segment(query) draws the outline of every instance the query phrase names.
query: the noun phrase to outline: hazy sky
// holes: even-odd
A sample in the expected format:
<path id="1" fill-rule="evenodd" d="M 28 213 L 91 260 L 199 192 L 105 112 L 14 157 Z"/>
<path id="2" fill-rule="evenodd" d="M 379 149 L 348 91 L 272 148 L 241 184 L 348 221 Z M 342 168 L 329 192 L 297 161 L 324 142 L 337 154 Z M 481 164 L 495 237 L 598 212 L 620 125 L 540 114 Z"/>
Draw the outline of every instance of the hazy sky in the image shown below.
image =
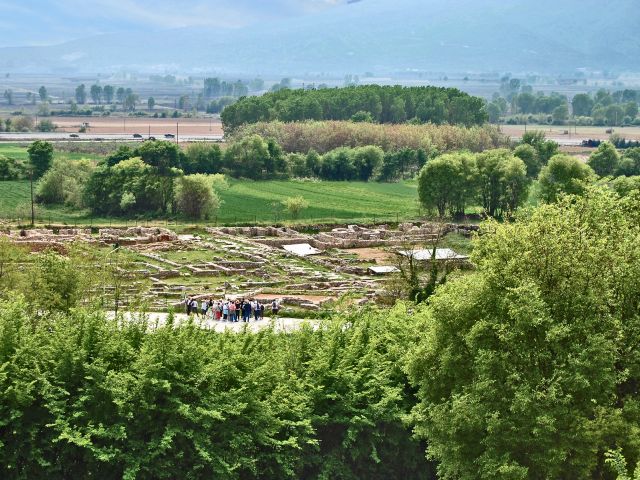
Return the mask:
<path id="1" fill-rule="evenodd" d="M 256 21 L 281 18 L 287 16 L 312 13 L 347 0 L 149 0 L 60 0 L 56 1 L 38 0 L 0 0 L 0 46 L 39 45 L 57 43 L 96 34 L 132 30 L 151 30 L 197 26 L 234 27 L 250 24 Z"/>

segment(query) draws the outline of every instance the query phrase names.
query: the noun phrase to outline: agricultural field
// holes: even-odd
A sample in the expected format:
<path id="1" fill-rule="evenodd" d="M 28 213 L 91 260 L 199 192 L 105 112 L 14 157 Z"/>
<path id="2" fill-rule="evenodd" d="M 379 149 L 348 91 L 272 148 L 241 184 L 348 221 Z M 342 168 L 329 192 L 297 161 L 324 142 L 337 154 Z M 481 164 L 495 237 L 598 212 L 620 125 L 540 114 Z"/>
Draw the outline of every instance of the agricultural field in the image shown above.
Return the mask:
<path id="1" fill-rule="evenodd" d="M 202 222 L 208 224 L 258 224 L 287 222 L 304 224 L 390 221 L 395 222 L 419 217 L 421 213 L 417 203 L 417 183 L 413 181 L 391 183 L 304 181 L 268 181 L 230 180 L 230 187 L 219 194 L 223 203 L 216 217 Z M 26 219 L 30 214 L 30 198 L 29 181 L 0 181 L 0 219 Z M 65 208 L 36 206 L 37 223 L 95 224 L 106 225 L 113 224 L 132 225 L 137 219 L 94 217 L 86 210 L 80 211 Z M 284 198 L 302 195 L 310 204 L 295 220 L 285 213 L 281 202 Z M 138 219 L 150 223 L 154 223 L 152 219 Z M 166 220 L 157 220 L 157 224 L 166 224 Z"/>
<path id="2" fill-rule="evenodd" d="M 578 145 L 584 140 L 594 139 L 595 140 L 608 140 L 612 133 L 606 133 L 613 127 L 597 126 L 579 126 L 575 127 L 571 125 L 560 126 L 556 125 L 551 126 L 541 125 L 501 125 L 500 129 L 502 133 L 516 140 L 522 138 L 523 134 L 527 131 L 539 130 L 544 132 L 547 139 L 556 141 L 561 145 Z M 640 140 L 640 127 L 617 127 L 613 128 L 613 133 L 627 140 Z"/>

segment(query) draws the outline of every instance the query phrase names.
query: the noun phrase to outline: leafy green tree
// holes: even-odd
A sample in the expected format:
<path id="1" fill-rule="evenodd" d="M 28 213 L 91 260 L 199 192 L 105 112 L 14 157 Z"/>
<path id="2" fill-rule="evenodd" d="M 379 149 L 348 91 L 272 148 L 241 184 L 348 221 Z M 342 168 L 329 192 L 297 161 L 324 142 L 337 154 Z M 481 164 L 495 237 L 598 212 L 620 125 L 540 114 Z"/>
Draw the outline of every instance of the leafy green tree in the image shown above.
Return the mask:
<path id="1" fill-rule="evenodd" d="M 209 218 L 216 213 L 221 203 L 216 191 L 227 184 L 226 183 L 223 175 L 217 175 L 194 174 L 179 177 L 176 181 L 176 201 L 179 212 L 189 218 L 196 219 Z"/>
<path id="2" fill-rule="evenodd" d="M 356 179 L 357 174 L 357 170 L 354 164 L 353 159 L 352 150 L 348 148 L 338 148 L 327 153 L 322 157 L 322 161 L 320 167 L 320 177 L 329 180 L 348 181 Z"/>
<path id="3" fill-rule="evenodd" d="M 525 163 L 527 171 L 527 176 L 530 178 L 537 178 L 540 171 L 541 167 L 540 163 L 538 159 L 537 153 L 534 147 L 528 144 L 522 144 L 517 146 L 514 150 L 514 156 L 519 158 Z"/>
<path id="4" fill-rule="evenodd" d="M 208 174 L 213 174 L 221 172 L 223 164 L 223 156 L 219 145 L 203 142 L 197 142 L 189 145 L 186 150 L 184 156 L 181 160 L 181 168 L 187 174 L 199 173 Z"/>
<path id="5" fill-rule="evenodd" d="M 94 169 L 92 162 L 88 160 L 64 161 L 55 160 L 50 169 L 45 172 L 38 182 L 36 189 L 36 197 L 37 201 L 47 205 L 61 204 L 65 204 L 79 209 L 84 207 L 84 189 Z"/>
<path id="6" fill-rule="evenodd" d="M 153 110 L 155 105 L 155 101 L 154 97 L 149 97 L 147 101 L 148 110 Z"/>
<path id="7" fill-rule="evenodd" d="M 54 152 L 53 145 L 48 142 L 39 140 L 32 143 L 27 150 L 29 158 L 30 166 L 33 170 L 33 174 L 34 178 L 39 178 L 51 167 Z"/>
<path id="8" fill-rule="evenodd" d="M 488 117 L 488 121 L 495 124 L 499 122 L 502 113 L 499 106 L 494 102 L 490 102 L 485 107 Z"/>
<path id="9" fill-rule="evenodd" d="M 573 116 L 590 116 L 592 112 L 594 105 L 594 101 L 588 94 L 584 93 L 579 93 L 574 96 L 572 100 Z"/>
<path id="10" fill-rule="evenodd" d="M 40 99 L 43 102 L 47 101 L 48 97 L 48 93 L 46 88 L 45 86 L 41 86 L 38 91 Z"/>
<path id="11" fill-rule="evenodd" d="M 476 156 L 476 162 L 478 174 L 478 185 L 480 198 L 484 209 L 489 216 L 498 216 L 508 212 L 513 212 L 526 198 L 529 183 L 526 176 L 526 165 L 518 158 L 513 156 L 512 151 L 505 149 L 496 149 L 483 152 Z"/>
<path id="12" fill-rule="evenodd" d="M 624 106 L 625 115 L 629 117 L 633 120 L 638 114 L 639 109 L 638 108 L 638 104 L 634 101 L 633 101 L 626 103 Z"/>
<path id="13" fill-rule="evenodd" d="M 606 176 L 613 175 L 617 170 L 619 165 L 620 157 L 614 145 L 609 142 L 602 142 L 595 152 L 591 154 L 587 162 L 587 163 L 594 171 L 594 172 L 600 176 Z"/>
<path id="14" fill-rule="evenodd" d="M 353 162 L 358 180 L 367 181 L 375 177 L 383 162 L 384 154 L 381 148 L 373 146 L 355 148 L 352 153 Z"/>
<path id="15" fill-rule="evenodd" d="M 443 217 L 449 212 L 455 215 L 464 215 L 466 205 L 472 201 L 476 195 L 477 178 L 478 174 L 474 156 L 468 153 L 455 153 L 442 155 L 431 160 L 422 168 L 418 176 L 418 195 L 421 205 L 428 210 L 437 210 L 439 216 Z"/>
<path id="16" fill-rule="evenodd" d="M 569 115 L 568 108 L 566 104 L 557 106 L 552 113 L 553 123 L 557 125 L 563 125 L 567 122 Z"/>
<path id="17" fill-rule="evenodd" d="M 366 111 L 358 111 L 360 112 L 356 112 L 351 118 L 351 121 L 356 122 L 364 122 L 373 123 L 374 121 L 373 115 L 370 112 Z"/>
<path id="18" fill-rule="evenodd" d="M 90 87 L 90 95 L 92 99 L 94 104 L 98 104 L 102 103 L 103 94 L 103 90 L 102 86 L 95 84 Z"/>
<path id="19" fill-rule="evenodd" d="M 270 149 L 270 144 L 261 137 L 257 135 L 253 135 L 236 142 L 229 146 L 224 153 L 224 168 L 236 177 L 258 179 L 271 177 L 286 170 L 286 162 L 283 157 L 272 144 Z"/>
<path id="20" fill-rule="evenodd" d="M 534 147 L 541 165 L 543 166 L 547 164 L 551 157 L 552 157 L 558 153 L 558 144 L 553 141 L 545 139 L 545 132 L 539 131 L 529 131 L 524 134 L 522 140 L 522 144 L 530 145 Z"/>
<path id="21" fill-rule="evenodd" d="M 116 98 L 119 103 L 123 104 L 126 96 L 126 91 L 124 87 L 118 87 L 118 88 L 115 93 Z"/>
<path id="22" fill-rule="evenodd" d="M 548 164 L 541 170 L 539 178 L 539 194 L 541 199 L 548 203 L 556 202 L 561 194 L 580 195 L 584 192 L 586 185 L 594 180 L 594 172 L 589 166 L 583 163 L 578 158 L 563 154 L 559 154 L 551 158 Z"/>
<path id="23" fill-rule="evenodd" d="M 590 190 L 584 198 L 568 198 L 555 205 L 544 205 L 516 223 L 487 223 L 473 251 L 474 272 L 447 282 L 430 299 L 429 306 L 417 314 L 423 322 L 420 345 L 408 354 L 407 370 L 420 402 L 414 410 L 415 433 L 427 442 L 427 455 L 438 463 L 438 476 L 441 480 L 563 478 L 605 478 L 604 454 L 613 442 L 627 450 L 634 460 L 638 457 L 638 399 L 636 387 L 640 373 L 638 351 L 633 347 L 640 332 L 640 318 L 637 307 L 640 286 L 636 259 L 639 254 L 637 213 L 639 197 L 622 200 L 604 190 Z"/>
<path id="24" fill-rule="evenodd" d="M 86 88 L 84 84 L 82 84 L 75 88 L 75 99 L 78 105 L 79 104 L 84 104 L 86 103 L 87 95 Z"/>
<path id="25" fill-rule="evenodd" d="M 110 104 L 112 103 L 114 96 L 114 94 L 115 90 L 113 86 L 109 85 L 105 85 L 103 88 L 103 97 L 105 101 L 105 103 Z"/>

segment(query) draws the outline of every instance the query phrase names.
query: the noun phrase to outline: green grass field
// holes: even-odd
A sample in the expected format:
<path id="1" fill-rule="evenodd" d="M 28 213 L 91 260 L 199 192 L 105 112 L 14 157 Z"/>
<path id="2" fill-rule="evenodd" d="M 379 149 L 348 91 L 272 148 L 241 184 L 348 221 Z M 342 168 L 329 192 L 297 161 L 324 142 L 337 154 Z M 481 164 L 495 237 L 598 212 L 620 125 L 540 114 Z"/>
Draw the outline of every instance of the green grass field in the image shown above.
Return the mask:
<path id="1" fill-rule="evenodd" d="M 419 214 L 417 199 L 417 186 L 416 182 L 387 183 L 287 181 L 264 181 L 230 180 L 230 187 L 220 194 L 223 203 L 216 218 L 203 223 L 233 224 L 278 223 L 293 221 L 280 202 L 290 196 L 303 196 L 309 203 L 309 208 L 303 211 L 295 222 L 303 224 L 390 221 L 418 218 Z M 30 194 L 28 181 L 0 181 L 0 218 L 11 220 L 28 219 L 30 214 Z M 43 224 L 56 223 L 105 225 L 114 224 L 133 224 L 137 219 L 105 218 L 92 217 L 88 211 L 75 211 L 62 207 L 50 207 L 38 206 L 36 210 L 37 223 Z M 164 224 L 166 220 L 157 220 L 156 224 Z M 144 219 L 145 224 L 155 221 Z M 182 224 L 191 222 L 177 220 Z"/>
<path id="2" fill-rule="evenodd" d="M 28 156 L 27 149 L 30 144 L 6 143 L 0 143 L 0 154 L 23 162 L 27 162 Z M 99 160 L 101 156 L 93 154 L 87 153 L 65 152 L 55 151 L 54 158 L 76 160 L 86 158 L 94 160 Z"/>

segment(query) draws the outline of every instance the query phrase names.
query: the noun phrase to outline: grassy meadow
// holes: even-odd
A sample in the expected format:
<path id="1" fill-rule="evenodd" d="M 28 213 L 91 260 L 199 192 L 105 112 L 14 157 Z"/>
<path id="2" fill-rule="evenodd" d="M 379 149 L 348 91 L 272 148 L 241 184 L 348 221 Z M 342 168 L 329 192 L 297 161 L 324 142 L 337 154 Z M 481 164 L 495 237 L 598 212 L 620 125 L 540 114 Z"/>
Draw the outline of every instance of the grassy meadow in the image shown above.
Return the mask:
<path id="1" fill-rule="evenodd" d="M 309 202 L 309 208 L 303 211 L 295 222 L 306 224 L 317 223 L 391 221 L 418 218 L 417 182 L 385 183 L 305 181 L 290 180 L 284 181 L 255 181 L 230 179 L 229 188 L 219 193 L 223 203 L 216 217 L 204 223 L 232 224 L 239 223 L 278 223 L 294 221 L 281 205 L 284 198 L 301 195 Z M 153 219 L 93 217 L 88 211 L 77 211 L 60 206 L 52 207 L 36 206 L 37 223 L 93 224 L 97 225 L 120 224 L 132 224 L 135 220 L 154 223 Z M 11 220 L 28 219 L 30 214 L 30 198 L 29 181 L 0 181 L 0 219 Z M 155 223 L 167 223 L 164 219 Z"/>

